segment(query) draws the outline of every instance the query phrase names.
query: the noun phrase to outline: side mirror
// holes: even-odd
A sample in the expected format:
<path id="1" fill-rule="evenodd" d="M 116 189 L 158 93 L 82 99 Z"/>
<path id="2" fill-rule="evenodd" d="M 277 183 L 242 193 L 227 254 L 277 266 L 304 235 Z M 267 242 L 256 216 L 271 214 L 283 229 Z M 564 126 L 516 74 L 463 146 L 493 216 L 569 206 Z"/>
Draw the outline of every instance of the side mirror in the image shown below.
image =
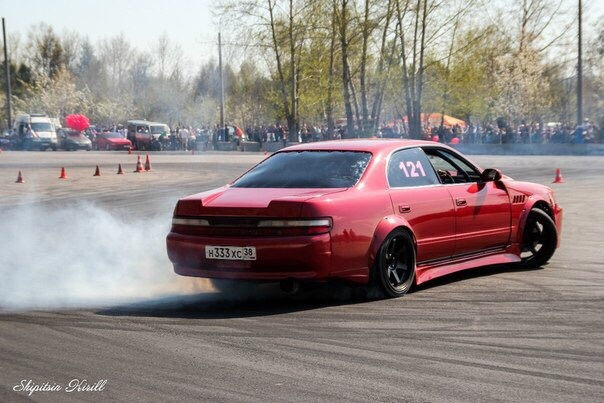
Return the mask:
<path id="1" fill-rule="evenodd" d="M 489 168 L 484 170 L 481 174 L 481 180 L 484 182 L 495 181 L 499 181 L 501 180 L 503 175 L 499 169 Z"/>

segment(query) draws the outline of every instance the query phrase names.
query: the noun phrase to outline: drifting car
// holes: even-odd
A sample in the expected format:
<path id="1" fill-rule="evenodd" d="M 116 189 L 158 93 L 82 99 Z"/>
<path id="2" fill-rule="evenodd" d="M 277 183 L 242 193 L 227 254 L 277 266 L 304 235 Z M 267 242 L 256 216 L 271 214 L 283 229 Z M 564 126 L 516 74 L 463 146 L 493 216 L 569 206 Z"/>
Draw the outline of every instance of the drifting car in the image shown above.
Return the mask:
<path id="1" fill-rule="evenodd" d="M 131 141 L 123 137 L 120 133 L 110 132 L 104 132 L 96 135 L 95 144 L 96 149 L 101 150 L 129 150 L 132 146 Z"/>
<path id="2" fill-rule="evenodd" d="M 366 285 L 379 296 L 394 297 L 403 295 L 414 285 L 451 273 L 480 266 L 513 263 L 528 267 L 541 267 L 551 258 L 559 244 L 563 212 L 550 188 L 539 184 L 516 181 L 495 169 L 481 169 L 451 147 L 436 142 L 409 140 L 367 140 L 332 141 L 292 146 L 275 153 L 226 186 L 180 199 L 175 206 L 171 229 L 167 237 L 167 253 L 178 275 L 209 278 L 220 283 L 246 280 L 281 282 L 283 291 L 292 291 L 301 282 L 337 280 Z"/>

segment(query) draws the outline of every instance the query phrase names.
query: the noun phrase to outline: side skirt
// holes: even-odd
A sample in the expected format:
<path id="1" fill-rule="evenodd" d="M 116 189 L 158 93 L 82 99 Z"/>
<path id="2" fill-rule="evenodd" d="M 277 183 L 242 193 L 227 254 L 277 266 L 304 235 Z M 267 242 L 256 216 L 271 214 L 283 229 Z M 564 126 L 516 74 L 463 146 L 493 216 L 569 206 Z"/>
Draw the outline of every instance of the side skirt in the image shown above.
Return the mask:
<path id="1" fill-rule="evenodd" d="M 518 254 L 512 253 L 517 248 L 512 247 L 486 252 L 443 260 L 436 262 L 429 262 L 418 265 L 416 269 L 416 284 L 420 284 L 427 281 L 462 270 L 484 266 L 500 264 L 508 264 L 522 261 Z"/>

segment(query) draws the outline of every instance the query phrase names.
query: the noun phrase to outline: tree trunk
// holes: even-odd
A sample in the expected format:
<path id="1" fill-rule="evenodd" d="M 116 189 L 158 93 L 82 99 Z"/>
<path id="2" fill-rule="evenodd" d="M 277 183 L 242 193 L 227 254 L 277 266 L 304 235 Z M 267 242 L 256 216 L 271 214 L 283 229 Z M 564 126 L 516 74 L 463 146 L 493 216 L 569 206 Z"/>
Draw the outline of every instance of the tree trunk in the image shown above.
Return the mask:
<path id="1" fill-rule="evenodd" d="M 347 122 L 345 138 L 352 138 L 354 135 L 354 120 L 351 102 L 350 85 L 350 78 L 348 62 L 348 53 L 347 30 L 348 26 L 347 15 L 347 8 L 348 0 L 342 0 L 341 7 L 340 35 L 342 58 L 342 75 L 343 93 Z"/>

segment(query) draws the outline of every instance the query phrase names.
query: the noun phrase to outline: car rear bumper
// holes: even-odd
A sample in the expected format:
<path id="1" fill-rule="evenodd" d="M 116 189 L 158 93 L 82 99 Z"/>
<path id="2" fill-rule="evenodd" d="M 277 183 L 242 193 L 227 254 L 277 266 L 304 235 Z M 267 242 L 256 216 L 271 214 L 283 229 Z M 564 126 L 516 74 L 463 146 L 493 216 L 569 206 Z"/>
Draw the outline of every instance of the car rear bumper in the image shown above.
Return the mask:
<path id="1" fill-rule="evenodd" d="M 170 232 L 167 237 L 167 246 L 168 256 L 174 266 L 174 270 L 177 274 L 195 277 L 274 281 L 292 278 L 300 280 L 324 280 L 329 277 L 331 260 L 330 234 L 325 234 L 310 236 L 289 237 L 227 238 L 223 239 L 192 235 L 186 235 Z M 229 260 L 205 259 L 205 245 L 224 246 L 255 247 L 257 260 Z"/>

